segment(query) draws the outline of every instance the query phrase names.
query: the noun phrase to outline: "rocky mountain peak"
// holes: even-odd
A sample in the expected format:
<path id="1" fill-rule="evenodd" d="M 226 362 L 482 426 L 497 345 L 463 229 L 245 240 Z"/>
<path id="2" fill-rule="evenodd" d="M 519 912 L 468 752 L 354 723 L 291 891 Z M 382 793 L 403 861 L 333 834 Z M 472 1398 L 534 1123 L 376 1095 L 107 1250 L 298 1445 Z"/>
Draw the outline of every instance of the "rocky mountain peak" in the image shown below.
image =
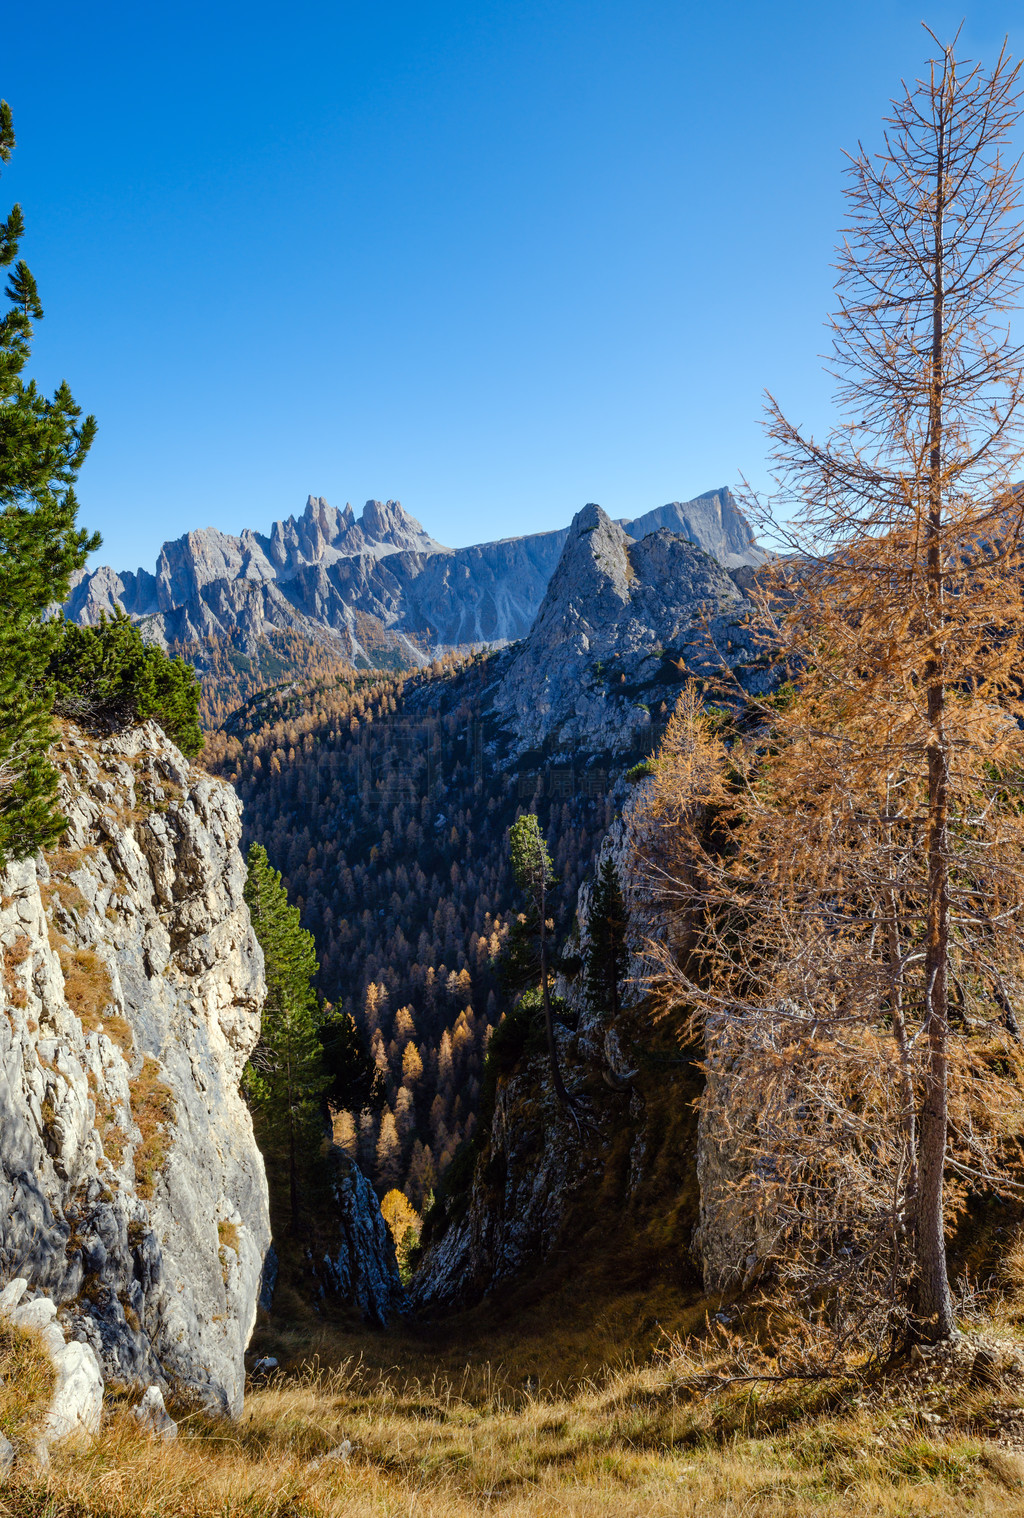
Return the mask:
<path id="1" fill-rule="evenodd" d="M 393 500 L 382 502 L 371 499 L 365 503 L 361 520 L 362 530 L 368 541 L 402 550 L 436 551 L 441 547 L 426 532 L 422 525 L 403 508 L 400 502 Z"/>
<path id="2" fill-rule="evenodd" d="M 514 652 L 495 691 L 494 712 L 515 733 L 518 752 L 550 742 L 566 747 L 581 745 L 593 751 L 627 749 L 637 738 L 637 729 L 650 723 L 650 698 L 663 702 L 667 690 L 657 685 L 667 653 L 695 670 L 722 663 L 721 647 L 740 651 L 744 641 L 735 627 L 747 605 L 729 574 L 710 554 L 681 535 L 660 527 L 635 541 L 592 502 L 576 514 L 531 632 Z M 648 684 L 654 694 L 643 699 Z"/>
<path id="3" fill-rule="evenodd" d="M 650 533 L 663 528 L 682 535 L 706 549 L 727 569 L 764 562 L 765 555 L 754 539 L 750 524 L 727 486 L 703 494 L 687 502 L 673 501 L 625 524 L 630 536 L 638 540 Z"/>
<path id="4" fill-rule="evenodd" d="M 630 560 L 631 541 L 621 526 L 611 520 L 599 505 L 590 502 L 573 517 L 563 551 L 538 618 L 548 609 L 559 617 L 572 616 L 579 600 L 597 595 L 612 597 L 608 610 L 612 613 L 630 600 L 630 583 L 635 577 Z"/>
<path id="5" fill-rule="evenodd" d="M 577 598 L 597 597 L 609 617 L 629 599 L 634 548 L 645 538 L 665 527 L 699 545 L 728 569 L 763 559 L 747 523 L 727 490 L 716 490 L 685 503 L 671 503 L 633 521 L 613 523 L 597 504 L 586 505 L 568 528 L 454 549 L 443 547 L 395 500 L 368 500 L 358 518 L 348 502 L 340 511 L 322 496 L 310 494 L 301 513 L 275 522 L 267 535 L 247 528 L 237 537 L 208 527 L 163 545 L 155 573 L 100 569 L 76 574 L 64 613 L 79 623 L 93 623 L 118 606 L 145 624 L 147 638 L 191 644 L 190 655 L 203 668 L 205 640 L 228 638 L 256 656 L 263 640 L 276 630 L 304 631 L 314 643 L 330 643 L 361 668 L 381 661 L 417 665 L 446 648 L 501 644 L 528 634 L 568 539 L 572 543 L 560 578 Z"/>

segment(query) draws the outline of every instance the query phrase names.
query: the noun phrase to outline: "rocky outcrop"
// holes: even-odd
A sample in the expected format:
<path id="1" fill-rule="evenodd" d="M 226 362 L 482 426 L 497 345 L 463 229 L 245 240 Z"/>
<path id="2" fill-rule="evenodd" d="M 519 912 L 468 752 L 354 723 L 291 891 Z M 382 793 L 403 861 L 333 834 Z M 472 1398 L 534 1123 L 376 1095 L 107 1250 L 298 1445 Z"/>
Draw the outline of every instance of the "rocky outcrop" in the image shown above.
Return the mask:
<path id="1" fill-rule="evenodd" d="M 105 566 L 79 576 L 64 610 L 70 619 L 89 624 L 118 606 L 144 625 L 148 636 L 163 643 L 200 644 L 209 637 L 228 638 L 252 652 L 269 629 L 298 630 L 329 644 L 360 667 L 385 659 L 412 668 L 443 649 L 497 645 L 525 637 L 533 623 L 567 537 L 566 529 L 452 550 L 440 546 L 397 502 L 367 502 L 360 519 L 311 495 L 302 516 L 275 523 L 268 536 L 248 530 L 236 537 L 206 527 L 163 546 L 155 571 L 116 572 Z M 728 490 L 719 490 L 685 503 L 672 503 L 622 526 L 635 539 L 666 526 L 692 540 L 727 566 L 758 563 L 762 556 Z"/>
<path id="2" fill-rule="evenodd" d="M 551 1087 L 544 1055 L 522 1060 L 514 1072 L 500 1082 L 493 1113 L 467 1191 L 455 1199 L 439 1237 L 428 1246 L 413 1282 L 413 1303 L 421 1313 L 471 1304 L 501 1286 L 514 1282 L 558 1248 L 569 1211 L 580 1196 L 592 1191 L 601 1173 L 608 1140 L 592 1120 L 583 1140 L 577 1126 L 559 1103 Z M 559 1030 L 563 1067 L 577 1079 L 584 1054 L 574 1038 Z M 598 1043 L 586 1052 L 599 1057 Z"/>
<path id="3" fill-rule="evenodd" d="M 335 1203 L 333 1222 L 336 1238 L 319 1261 L 311 1261 L 324 1293 L 355 1306 L 365 1321 L 385 1328 L 395 1316 L 408 1312 L 408 1300 L 399 1274 L 394 1243 L 371 1184 L 356 1164 L 347 1158 L 341 1150 L 332 1148 L 329 1159 L 333 1168 L 332 1187 Z"/>
<path id="4" fill-rule="evenodd" d="M 662 528 L 635 542 L 595 504 L 575 516 L 558 565 L 528 637 L 510 655 L 492 700 L 495 717 L 514 734 L 517 753 L 546 743 L 591 752 L 628 749 L 651 720 L 651 702 L 661 703 L 673 692 L 661 679 L 670 664 L 694 674 L 710 675 L 741 665 L 753 651 L 745 629 L 746 601 L 728 573 L 709 554 L 680 535 Z"/>
<path id="5" fill-rule="evenodd" d="M 243 898 L 239 802 L 230 787 L 191 767 L 153 723 L 98 743 L 69 725 L 54 755 L 62 774 L 61 804 L 70 822 L 61 850 L 10 866 L 0 880 L 0 1280 L 23 1276 L 55 1305 L 66 1337 L 93 1350 L 107 1379 L 192 1392 L 211 1406 L 237 1413 L 242 1403 L 244 1350 L 254 1322 L 261 1270 L 270 1235 L 265 1173 L 238 1085 L 243 1066 L 258 1036 L 264 984 L 261 958 Z"/>

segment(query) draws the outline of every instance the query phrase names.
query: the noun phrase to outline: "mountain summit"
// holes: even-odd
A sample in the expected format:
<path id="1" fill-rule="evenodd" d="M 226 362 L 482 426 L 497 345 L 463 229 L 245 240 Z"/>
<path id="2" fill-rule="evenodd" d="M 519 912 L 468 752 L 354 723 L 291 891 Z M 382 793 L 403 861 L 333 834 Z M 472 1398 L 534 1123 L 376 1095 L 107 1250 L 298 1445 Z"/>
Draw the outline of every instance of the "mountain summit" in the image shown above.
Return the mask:
<path id="1" fill-rule="evenodd" d="M 554 739 L 561 746 L 623 748 L 651 720 L 650 704 L 669 695 L 660 682 L 668 661 L 701 673 L 722 666 L 747 649 L 740 623 L 748 605 L 730 575 L 707 551 L 664 527 L 634 540 L 596 504 L 589 504 L 576 515 L 531 632 L 512 656 L 494 696 L 494 712 L 516 735 L 520 750 Z"/>

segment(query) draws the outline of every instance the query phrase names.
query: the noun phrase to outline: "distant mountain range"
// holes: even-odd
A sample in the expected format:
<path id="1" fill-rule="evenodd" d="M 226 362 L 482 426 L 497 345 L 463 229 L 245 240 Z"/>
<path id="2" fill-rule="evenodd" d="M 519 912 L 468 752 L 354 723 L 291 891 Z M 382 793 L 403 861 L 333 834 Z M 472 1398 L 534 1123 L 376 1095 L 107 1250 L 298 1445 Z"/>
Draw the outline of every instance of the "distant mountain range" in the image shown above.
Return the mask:
<path id="1" fill-rule="evenodd" d="M 421 666 L 438 652 L 461 647 L 502 644 L 525 637 L 532 626 L 568 536 L 568 528 L 452 549 L 440 545 L 397 501 L 367 502 L 360 518 L 311 495 L 301 516 L 275 523 L 268 536 L 248 529 L 236 538 L 211 527 L 193 531 L 163 546 L 154 571 L 117 572 L 107 567 L 78 574 L 64 609 L 69 619 L 88 624 L 119 606 L 144 627 L 146 635 L 164 644 L 196 650 L 201 668 L 203 643 L 220 639 L 251 653 L 273 631 L 305 634 L 362 668 L 381 663 Z M 633 541 L 665 528 L 696 543 L 728 570 L 759 563 L 764 557 L 730 491 L 723 487 L 684 503 L 673 502 L 619 525 Z"/>

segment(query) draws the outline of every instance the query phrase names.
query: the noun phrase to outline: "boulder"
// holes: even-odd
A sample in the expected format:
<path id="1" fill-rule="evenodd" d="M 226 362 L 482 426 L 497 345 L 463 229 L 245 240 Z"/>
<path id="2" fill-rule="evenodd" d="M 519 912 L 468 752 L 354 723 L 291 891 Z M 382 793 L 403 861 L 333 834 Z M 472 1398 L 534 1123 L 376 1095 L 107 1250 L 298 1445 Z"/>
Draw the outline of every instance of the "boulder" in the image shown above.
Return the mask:
<path id="1" fill-rule="evenodd" d="M 0 1317 L 8 1317 L 18 1305 L 28 1288 L 28 1280 L 23 1277 L 14 1277 L 0 1292 Z"/>
<path id="2" fill-rule="evenodd" d="M 147 1388 L 139 1404 L 134 1410 L 134 1416 L 141 1428 L 155 1438 L 165 1441 L 174 1441 L 178 1434 L 178 1426 L 166 1411 L 161 1389 L 155 1384 Z"/>
<path id="3" fill-rule="evenodd" d="M 27 1303 L 23 1303 L 8 1315 L 10 1322 L 16 1327 L 32 1330 L 41 1330 L 53 1322 L 57 1312 L 56 1304 L 49 1297 L 41 1297 Z"/>
<path id="4" fill-rule="evenodd" d="M 57 1371 L 57 1383 L 52 1404 L 44 1426 L 44 1437 L 51 1442 L 77 1434 L 95 1435 L 99 1432 L 102 1410 L 103 1380 L 98 1360 L 91 1346 L 73 1340 L 54 1358 Z"/>

